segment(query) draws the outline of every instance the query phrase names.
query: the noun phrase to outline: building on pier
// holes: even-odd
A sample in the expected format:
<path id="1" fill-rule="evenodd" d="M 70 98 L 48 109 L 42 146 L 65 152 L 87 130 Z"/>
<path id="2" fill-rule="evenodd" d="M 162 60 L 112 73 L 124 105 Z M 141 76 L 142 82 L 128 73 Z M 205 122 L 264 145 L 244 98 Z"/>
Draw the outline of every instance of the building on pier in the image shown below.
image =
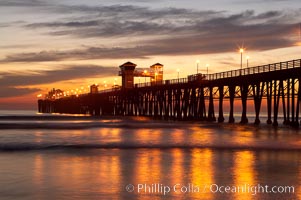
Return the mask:
<path id="1" fill-rule="evenodd" d="M 94 84 L 90 86 L 90 93 L 93 94 L 97 94 L 98 92 L 98 85 L 96 84 Z"/>
<path id="2" fill-rule="evenodd" d="M 126 89 L 133 88 L 135 85 L 134 81 L 134 77 L 144 77 L 146 83 L 146 78 L 150 78 L 150 81 L 151 85 L 156 85 L 163 84 L 163 65 L 159 63 L 154 64 L 152 65 L 148 68 L 136 68 L 137 65 L 131 62 L 126 62 L 120 66 L 121 71 L 119 71 L 119 76 L 122 76 L 122 88 Z"/>
<path id="3" fill-rule="evenodd" d="M 159 63 L 157 63 L 155 64 L 150 66 L 150 71 L 152 76 L 151 77 L 151 85 L 153 85 L 162 84 L 163 82 L 163 65 Z"/>
<path id="4" fill-rule="evenodd" d="M 133 88 L 134 86 L 134 72 L 137 65 L 131 62 L 127 62 L 120 66 L 121 71 L 119 73 L 120 76 L 122 76 L 122 88 L 127 89 Z"/>

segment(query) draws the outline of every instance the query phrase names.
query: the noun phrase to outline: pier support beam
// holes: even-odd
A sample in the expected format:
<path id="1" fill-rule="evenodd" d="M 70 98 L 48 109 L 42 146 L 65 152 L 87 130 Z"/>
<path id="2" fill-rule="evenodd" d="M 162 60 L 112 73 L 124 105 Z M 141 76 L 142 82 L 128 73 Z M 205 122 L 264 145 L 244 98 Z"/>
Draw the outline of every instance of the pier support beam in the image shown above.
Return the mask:
<path id="1" fill-rule="evenodd" d="M 159 97 L 158 94 L 159 96 L 158 92 L 155 91 L 154 90 L 152 95 L 153 97 L 154 112 L 154 113 L 153 117 L 158 118 L 159 113 L 159 109 L 158 100 Z"/>
<path id="2" fill-rule="evenodd" d="M 264 81 L 261 86 L 260 88 L 260 83 L 258 83 L 254 85 L 253 86 L 253 95 L 254 99 L 255 111 L 256 117 L 255 115 L 255 120 L 254 124 L 258 125 L 259 124 L 260 124 L 259 114 L 260 114 L 261 105 L 263 93 L 264 85 Z"/>
<path id="3" fill-rule="evenodd" d="M 191 116 L 189 117 L 197 119 L 198 118 L 197 107 L 197 101 L 196 92 L 196 88 L 194 88 L 193 87 L 192 92 L 191 96 L 192 94 L 191 105 Z"/>
<path id="4" fill-rule="evenodd" d="M 292 114 L 291 126 L 294 126 L 295 120 L 295 79 L 292 79 L 292 81 L 291 85 L 292 83 L 291 87 L 292 85 L 291 89 L 292 93 L 290 94 L 292 94 L 291 101 L 291 109 L 292 107 L 291 112 L 292 112 L 291 116 Z"/>
<path id="5" fill-rule="evenodd" d="M 292 105 L 292 120 L 290 124 L 293 127 L 299 127 L 299 112 L 300 96 L 300 88 L 301 84 L 300 83 L 300 79 L 298 79 L 298 88 L 297 97 L 297 102 L 295 101 L 296 99 L 295 94 L 296 96 L 295 88 L 296 88 L 295 84 L 297 83 L 296 81 L 297 80 L 293 78 L 292 81 L 292 98 L 291 97 Z"/>
<path id="6" fill-rule="evenodd" d="M 279 89 L 277 87 L 277 82 L 275 79 L 274 84 L 274 115 L 273 126 L 278 126 L 278 116 L 279 100 L 280 98 L 279 93 Z M 278 93 L 277 91 L 278 89 Z"/>
<path id="7" fill-rule="evenodd" d="M 271 116 L 272 108 L 272 82 L 266 82 L 266 86 L 267 98 L 267 113 L 268 115 L 267 124 L 272 124 Z"/>
<path id="8" fill-rule="evenodd" d="M 211 87 L 209 88 L 210 92 L 209 101 L 208 118 L 208 121 L 216 121 L 215 115 L 214 112 L 214 108 L 213 93 L 213 88 Z"/>
<path id="9" fill-rule="evenodd" d="M 205 88 L 201 87 L 199 89 L 199 98 L 198 96 L 199 100 L 199 107 L 198 111 L 200 120 L 204 120 L 206 117 L 206 113 L 205 100 L 204 93 L 204 89 Z"/>
<path id="10" fill-rule="evenodd" d="M 230 108 L 229 119 L 229 123 L 234 123 L 235 121 L 234 116 L 233 112 L 234 114 L 234 104 L 235 90 L 236 86 L 231 86 L 233 85 L 229 86 L 229 90 L 230 102 Z"/>
<path id="11" fill-rule="evenodd" d="M 291 87 L 290 83 L 290 79 L 288 79 L 287 82 L 287 92 L 286 90 L 287 94 L 287 115 L 286 124 L 289 125 L 290 123 L 290 91 L 291 93 L 290 89 Z"/>
<path id="12" fill-rule="evenodd" d="M 224 90 L 224 86 L 220 86 L 219 89 L 219 113 L 218 122 L 220 123 L 224 122 L 223 109 L 223 104 Z"/>
<path id="13" fill-rule="evenodd" d="M 244 124 L 248 123 L 248 119 L 246 115 L 247 113 L 247 105 L 248 89 L 248 85 L 243 85 L 239 88 L 241 89 L 241 93 L 242 107 L 242 114 L 241 121 L 240 123 Z"/>
<path id="14" fill-rule="evenodd" d="M 183 119 L 185 119 L 186 120 L 188 116 L 188 107 L 190 98 L 190 94 L 191 94 L 189 89 L 187 88 L 185 88 L 183 92 L 183 96 L 181 100 L 182 105 L 181 106 L 181 111 Z"/>
<path id="15" fill-rule="evenodd" d="M 295 126 L 298 127 L 299 127 L 300 123 L 299 122 L 299 112 L 301 100 L 301 86 L 300 77 L 298 80 L 298 96 L 297 101 L 296 116 L 296 121 Z"/>
<path id="16" fill-rule="evenodd" d="M 283 114 L 284 119 L 283 124 L 287 124 L 286 108 L 285 100 L 285 96 L 284 85 L 283 86 L 284 80 L 281 80 L 280 83 L 280 91 L 279 91 L 280 93 L 282 102 Z"/>
<path id="17" fill-rule="evenodd" d="M 175 110 L 177 117 L 177 119 L 181 119 L 182 118 L 181 113 L 181 99 L 182 93 L 181 89 L 177 89 L 176 96 Z"/>
<path id="18" fill-rule="evenodd" d="M 167 119 L 171 117 L 172 115 L 172 91 L 171 89 L 167 91 L 167 105 L 165 109 L 165 118 Z"/>

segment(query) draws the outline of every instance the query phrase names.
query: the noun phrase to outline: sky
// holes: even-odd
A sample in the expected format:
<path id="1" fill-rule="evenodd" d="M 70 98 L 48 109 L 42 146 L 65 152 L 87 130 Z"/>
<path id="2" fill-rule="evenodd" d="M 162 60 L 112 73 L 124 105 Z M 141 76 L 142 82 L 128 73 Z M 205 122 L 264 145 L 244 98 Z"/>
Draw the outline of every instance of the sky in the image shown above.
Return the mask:
<path id="1" fill-rule="evenodd" d="M 88 89 L 88 85 L 98 83 L 101 90 L 105 88 L 104 81 L 109 88 L 117 81 L 119 85 L 122 79 L 118 76 L 119 66 L 125 62 L 130 61 L 137 64 L 137 68 L 147 68 L 157 62 L 164 64 L 164 79 L 172 79 L 177 78 L 177 68 L 181 77 L 196 73 L 196 60 L 200 61 L 199 72 L 206 73 L 206 64 L 210 73 L 234 70 L 240 68 L 240 55 L 238 51 L 240 47 L 245 48 L 243 66 L 246 67 L 245 56 L 249 56 L 249 66 L 254 66 L 301 58 L 301 4 L 300 0 L 212 0 L 208 1 L 192 0 L 98 0 L 0 0 L 0 109 L 36 109 L 37 95 L 46 93 L 53 88 L 60 89 L 65 91 L 83 87 Z M 145 82 L 143 77 L 140 81 L 136 78 L 135 82 Z"/>

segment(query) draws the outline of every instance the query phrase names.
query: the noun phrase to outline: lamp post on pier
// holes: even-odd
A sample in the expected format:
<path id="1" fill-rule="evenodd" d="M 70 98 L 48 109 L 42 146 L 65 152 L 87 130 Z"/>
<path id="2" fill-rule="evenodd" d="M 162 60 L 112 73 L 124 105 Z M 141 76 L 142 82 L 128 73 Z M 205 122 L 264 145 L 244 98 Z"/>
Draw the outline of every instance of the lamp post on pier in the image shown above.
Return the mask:
<path id="1" fill-rule="evenodd" d="M 116 86 L 117 82 L 117 78 L 114 78 L 114 88 Z"/>
<path id="2" fill-rule="evenodd" d="M 242 59 L 244 51 L 244 49 L 242 48 L 240 48 L 241 60 L 241 70 L 242 68 Z"/>
<path id="3" fill-rule="evenodd" d="M 145 83 L 146 85 L 146 78 L 147 70 L 144 70 Z"/>
<path id="4" fill-rule="evenodd" d="M 179 81 L 179 75 L 180 69 L 177 69 L 177 73 L 178 83 Z"/>
<path id="5" fill-rule="evenodd" d="M 198 72 L 200 61 L 198 60 L 196 61 L 197 67 L 197 75 L 198 73 Z"/>
<path id="6" fill-rule="evenodd" d="M 246 56 L 247 65 L 247 69 L 249 66 L 249 61 L 250 57 L 248 56 Z"/>
<path id="7" fill-rule="evenodd" d="M 107 85 L 107 81 L 102 82 L 104 83 L 104 92 L 106 89 Z"/>

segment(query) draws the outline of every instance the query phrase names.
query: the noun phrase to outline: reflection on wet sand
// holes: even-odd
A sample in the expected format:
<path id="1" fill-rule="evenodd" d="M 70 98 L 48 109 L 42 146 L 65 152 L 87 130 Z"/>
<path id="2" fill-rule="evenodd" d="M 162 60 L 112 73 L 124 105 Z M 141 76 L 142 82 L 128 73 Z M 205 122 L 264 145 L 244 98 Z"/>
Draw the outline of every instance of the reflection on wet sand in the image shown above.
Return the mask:
<path id="1" fill-rule="evenodd" d="M 233 169 L 234 179 L 234 186 L 237 187 L 237 186 L 241 187 L 244 191 L 240 191 L 233 194 L 235 198 L 235 199 L 240 200 L 242 199 L 249 200 L 255 199 L 255 196 L 251 194 L 253 193 L 248 192 L 248 185 L 249 186 L 253 186 L 257 184 L 258 184 L 256 177 L 257 177 L 256 173 L 254 169 L 254 165 L 255 159 L 254 152 L 246 151 L 242 151 L 240 152 L 236 152 L 234 155 L 234 165 Z"/>
<path id="2" fill-rule="evenodd" d="M 142 144 L 148 144 L 146 143 L 153 144 L 157 144 L 160 140 L 161 142 L 162 132 L 161 130 L 160 130 L 142 129 L 138 129 L 140 130 L 134 131 L 133 138 L 137 141 Z M 123 137 L 125 138 L 123 139 L 128 139 L 128 134 L 124 133 Z"/>
<path id="3" fill-rule="evenodd" d="M 88 196 L 96 197 L 100 195 L 104 197 L 108 197 L 114 194 L 117 199 L 120 194 L 120 189 L 122 188 L 121 181 L 121 168 L 122 166 L 119 155 L 116 155 L 116 149 L 111 151 L 110 155 L 104 156 L 98 153 L 102 152 L 95 152 L 90 156 L 84 156 L 86 155 L 81 153 L 77 155 L 70 154 L 52 157 L 53 158 L 38 154 L 34 159 L 34 169 L 33 180 L 36 188 L 35 196 L 39 199 L 46 199 L 45 192 L 51 190 L 50 194 L 48 196 L 54 195 L 54 197 L 65 195 L 76 197 L 78 198 Z"/>
<path id="4" fill-rule="evenodd" d="M 214 199 L 213 194 L 209 191 L 209 186 L 214 183 L 214 170 L 212 166 L 214 164 L 212 163 L 213 157 L 213 153 L 211 150 L 207 149 L 202 150 L 198 149 L 193 149 L 191 155 L 191 164 L 190 169 L 191 179 L 191 183 L 200 186 L 200 192 L 198 193 L 192 193 L 192 195 L 191 195 L 193 199 Z"/>
<path id="5" fill-rule="evenodd" d="M 145 200 L 170 199 L 211 199 L 301 199 L 300 136 L 300 131 L 285 128 L 273 129 L 262 126 L 258 127 L 199 123 L 182 123 L 178 122 L 160 123 L 143 119 L 138 123 L 133 120 L 124 119 L 119 122 L 109 121 L 96 128 L 97 122 L 93 121 L 82 125 L 81 121 L 61 121 L 48 125 L 51 129 L 17 130 L 7 130 L 5 134 L 1 134 L 0 151 L 0 198 L 9 199 L 109 199 L 117 200 L 124 199 Z M 228 193 L 210 192 L 209 187 L 203 192 L 203 186 L 210 187 L 213 183 L 222 186 L 236 186 L 264 184 L 269 185 L 292 185 L 296 187 L 296 194 L 259 194 L 255 196 L 249 193 Z M 139 184 L 162 184 L 172 187 L 176 184 L 192 189 L 190 184 L 200 187 L 198 192 L 186 192 L 182 193 L 170 192 L 165 196 L 161 193 L 149 193 L 127 192 L 125 188 L 129 184 L 133 184 L 135 188 Z M 21 127 L 25 124 L 17 122 Z M 88 125 L 83 129 L 77 128 Z"/>
<path id="6" fill-rule="evenodd" d="M 134 180 L 136 184 L 154 184 L 161 183 L 161 154 L 160 150 L 156 149 L 153 150 L 142 154 L 140 153 L 136 154 L 135 163 L 134 174 Z"/>
<path id="7" fill-rule="evenodd" d="M 121 129 L 115 128 L 104 128 L 100 131 L 99 132 L 99 137 L 96 137 L 95 140 L 99 140 L 100 143 L 108 142 L 113 143 L 118 143 L 122 142 L 122 140 L 121 133 L 122 133 Z"/>
<path id="8" fill-rule="evenodd" d="M 44 186 L 44 175 L 45 177 L 44 170 L 45 166 L 44 165 L 43 159 L 41 155 L 37 154 L 34 158 L 33 181 L 36 189 L 37 188 L 43 188 Z M 37 190 L 37 191 L 36 195 L 38 199 L 41 199 L 42 197 L 41 190 Z"/>
<path id="9" fill-rule="evenodd" d="M 105 159 L 107 160 L 101 160 L 99 164 L 100 170 L 100 180 L 107 180 L 107 184 L 111 186 L 110 190 L 112 190 L 110 192 L 118 194 L 119 191 L 122 186 L 121 185 L 121 179 L 120 181 L 121 175 L 121 165 L 119 156 L 113 155 L 115 156 L 112 156 Z"/>
<path id="10" fill-rule="evenodd" d="M 142 148 L 140 149 L 97 149 L 76 151 L 50 151 L 42 154 L 34 151 L 23 155 L 15 154 L 15 159 L 7 159 L 3 153 L 1 158 L 6 164 L 1 166 L 3 174 L 0 181 L 9 180 L 12 184 L 6 186 L 3 182 L 0 191 L 13 194 L 16 189 L 27 188 L 26 194 L 37 199 L 58 198 L 64 196 L 68 199 L 140 199 L 144 200 L 167 199 L 205 199 L 209 200 L 218 199 L 272 199 L 284 199 L 301 199 L 300 193 L 301 169 L 299 164 L 300 153 L 265 152 L 243 151 L 218 151 L 210 149 L 188 149 L 174 148 L 166 150 Z M 214 193 L 210 192 L 209 188 L 211 184 L 235 186 L 265 184 L 272 185 L 296 185 L 296 194 L 261 194 L 253 195 L 247 192 L 240 192 L 228 194 Z M 199 187 L 199 192 L 187 192 L 181 193 L 172 191 L 165 196 L 160 192 L 149 189 L 138 192 L 129 193 L 125 189 L 126 184 L 149 184 L 162 184 L 172 187 L 176 184 L 193 188 L 192 184 Z M 22 176 L 11 178 L 17 169 Z M 15 165 L 15 160 L 22 161 L 22 168 Z M 29 169 L 33 169 L 32 173 L 27 173 Z M 206 184 L 207 190 L 202 189 Z M 28 157 L 24 163 L 24 156 Z M 270 167 L 271 162 L 275 167 Z"/>
<path id="11" fill-rule="evenodd" d="M 184 142 L 185 142 L 186 137 L 185 137 L 186 135 L 184 131 L 180 129 L 175 129 L 172 134 L 172 140 L 174 143 L 175 144 L 180 144 Z"/>
<path id="12" fill-rule="evenodd" d="M 297 188 L 297 193 L 298 191 L 297 195 L 299 200 L 301 200 L 301 184 L 298 185 L 300 186 Z M 300 184 L 301 183 L 301 162 L 299 165 L 299 171 L 298 178 L 299 182 Z"/>
<path id="13" fill-rule="evenodd" d="M 37 131 L 34 133 L 35 141 L 37 143 L 39 143 L 43 142 L 42 135 L 43 137 L 43 133 L 41 131 Z"/>
<path id="14" fill-rule="evenodd" d="M 184 155 L 182 150 L 180 149 L 172 149 L 170 153 L 171 153 L 172 162 L 170 164 L 170 181 L 172 186 L 177 184 L 181 184 L 182 186 L 184 180 L 183 179 L 187 169 L 184 169 Z"/>

